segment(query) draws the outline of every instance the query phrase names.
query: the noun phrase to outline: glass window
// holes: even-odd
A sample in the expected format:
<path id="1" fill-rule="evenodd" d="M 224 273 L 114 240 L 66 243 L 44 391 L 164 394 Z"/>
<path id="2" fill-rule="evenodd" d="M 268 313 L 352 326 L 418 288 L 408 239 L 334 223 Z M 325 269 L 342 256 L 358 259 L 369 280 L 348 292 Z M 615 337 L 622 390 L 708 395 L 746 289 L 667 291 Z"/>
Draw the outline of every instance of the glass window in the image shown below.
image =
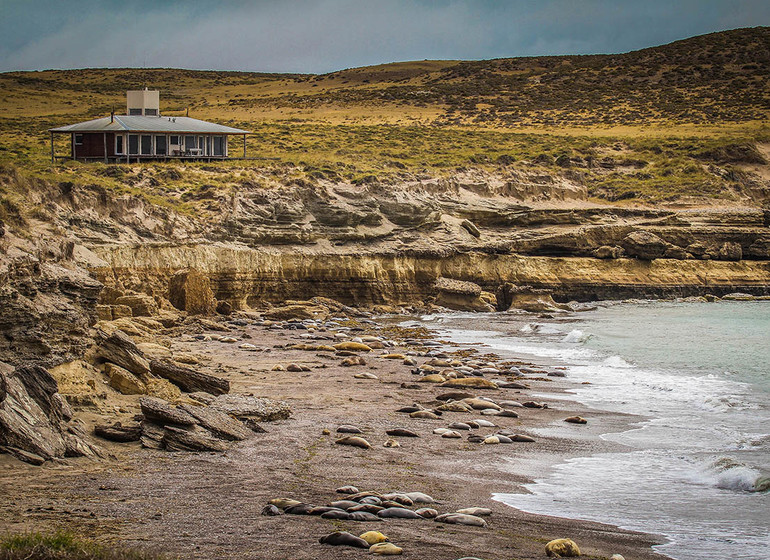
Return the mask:
<path id="1" fill-rule="evenodd" d="M 128 114 L 131 116 L 141 116 L 142 114 L 142 109 L 140 108 L 129 108 L 129 110 Z"/>
<path id="2" fill-rule="evenodd" d="M 199 135 L 198 140 L 198 146 L 200 150 L 201 155 L 205 155 L 205 137 Z"/>
<path id="3" fill-rule="evenodd" d="M 170 138 L 170 144 L 173 145 L 179 145 L 180 143 L 180 137 L 176 135 L 172 135 Z"/>
<path id="4" fill-rule="evenodd" d="M 83 143 L 83 135 L 81 134 L 75 134 L 74 139 L 75 145 L 82 145 Z"/>
<path id="5" fill-rule="evenodd" d="M 224 136 L 213 136 L 213 155 L 218 156 L 224 156 Z"/>
<path id="6" fill-rule="evenodd" d="M 157 109 L 153 108 L 151 109 L 147 108 L 149 109 L 145 109 L 145 115 L 148 116 L 157 116 L 158 112 Z"/>
<path id="7" fill-rule="evenodd" d="M 155 137 L 156 153 L 158 155 L 166 155 L 167 152 L 166 147 L 166 137 L 159 135 Z"/>
<path id="8" fill-rule="evenodd" d="M 194 136 L 189 135 L 185 136 L 185 150 L 191 150 L 195 148 L 196 146 L 196 142 L 195 144 L 196 139 L 195 136 Z"/>
<path id="9" fill-rule="evenodd" d="M 139 139 L 138 135 L 129 135 L 128 145 L 129 149 L 129 155 L 137 155 L 139 152 Z"/>
<path id="10" fill-rule="evenodd" d="M 141 135 L 141 155 L 152 155 L 152 136 L 148 135 Z"/>
<path id="11" fill-rule="evenodd" d="M 123 144 L 123 136 L 121 135 L 116 135 L 115 138 L 115 153 L 118 154 L 122 154 L 124 153 Z"/>

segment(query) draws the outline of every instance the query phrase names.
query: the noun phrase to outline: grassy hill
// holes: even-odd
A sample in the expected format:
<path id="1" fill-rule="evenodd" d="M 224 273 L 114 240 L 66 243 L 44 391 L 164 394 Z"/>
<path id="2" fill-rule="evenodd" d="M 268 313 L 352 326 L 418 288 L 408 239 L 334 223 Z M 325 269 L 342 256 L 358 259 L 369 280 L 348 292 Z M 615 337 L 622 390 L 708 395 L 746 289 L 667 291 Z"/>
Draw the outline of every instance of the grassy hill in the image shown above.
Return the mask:
<path id="1" fill-rule="evenodd" d="M 147 87 L 160 89 L 163 114 L 183 114 L 253 130 L 248 149 L 256 161 L 223 165 L 270 166 L 289 163 L 312 174 L 320 171 L 343 180 L 396 180 L 405 173 L 447 174 L 466 166 L 542 169 L 545 174 L 565 175 L 586 185 L 591 195 L 608 200 L 670 200 L 689 195 L 726 199 L 755 179 L 746 174 L 764 164 L 770 133 L 770 28 L 749 28 L 710 34 L 625 54 L 518 58 L 477 61 L 414 61 L 343 70 L 323 75 L 273 74 L 156 69 L 96 69 L 1 73 L 0 81 L 0 161 L 48 173 L 48 128 L 125 110 L 125 90 Z M 79 181 L 95 170 L 72 163 L 65 165 Z M 57 150 L 68 153 L 63 137 Z"/>

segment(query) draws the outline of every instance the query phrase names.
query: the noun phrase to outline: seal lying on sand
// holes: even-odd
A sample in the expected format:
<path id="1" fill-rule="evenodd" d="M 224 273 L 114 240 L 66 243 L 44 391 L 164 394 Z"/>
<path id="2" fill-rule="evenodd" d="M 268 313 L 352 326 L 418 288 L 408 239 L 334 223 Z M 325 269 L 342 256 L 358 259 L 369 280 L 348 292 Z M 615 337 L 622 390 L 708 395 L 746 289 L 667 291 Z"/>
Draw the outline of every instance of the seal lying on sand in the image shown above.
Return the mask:
<path id="1" fill-rule="evenodd" d="M 369 543 L 365 540 L 350 533 L 346 532 L 334 532 L 319 539 L 320 544 L 327 544 L 335 546 L 349 546 L 368 549 L 370 548 Z"/>

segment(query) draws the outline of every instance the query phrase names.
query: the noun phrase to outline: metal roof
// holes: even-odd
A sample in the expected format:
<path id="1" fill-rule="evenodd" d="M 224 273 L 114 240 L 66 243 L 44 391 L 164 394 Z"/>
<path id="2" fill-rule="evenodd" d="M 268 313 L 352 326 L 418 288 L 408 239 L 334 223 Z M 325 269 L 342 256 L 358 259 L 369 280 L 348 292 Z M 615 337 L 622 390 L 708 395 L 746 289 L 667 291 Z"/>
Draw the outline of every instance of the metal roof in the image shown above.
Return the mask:
<path id="1" fill-rule="evenodd" d="M 56 128 L 49 129 L 50 132 L 117 132 L 190 133 L 246 134 L 251 133 L 249 131 L 225 126 L 188 117 L 140 116 L 116 116 L 114 118 L 106 117 Z"/>

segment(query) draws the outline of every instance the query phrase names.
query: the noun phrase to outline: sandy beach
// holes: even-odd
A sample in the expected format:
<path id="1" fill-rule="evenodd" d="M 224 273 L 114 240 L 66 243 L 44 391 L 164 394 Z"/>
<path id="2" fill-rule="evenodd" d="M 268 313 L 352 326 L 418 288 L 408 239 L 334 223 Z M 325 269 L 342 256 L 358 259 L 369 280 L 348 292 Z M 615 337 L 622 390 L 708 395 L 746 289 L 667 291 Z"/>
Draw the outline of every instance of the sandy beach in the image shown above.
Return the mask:
<path id="1" fill-rule="evenodd" d="M 618 448 L 598 438 L 603 433 L 620 430 L 635 418 L 587 409 L 571 401 L 565 393 L 575 381 L 547 375 L 555 366 L 522 362 L 531 372 L 521 379 L 530 389 L 477 390 L 473 393 L 496 400 L 529 401 L 532 393 L 564 394 L 563 398 L 548 399 L 544 409 L 517 408 L 520 418 L 484 416 L 446 411 L 440 419 L 416 419 L 395 410 L 416 402 L 430 409 L 442 403 L 435 398 L 449 389 L 422 382 L 401 359 L 384 359 L 384 354 L 405 353 L 421 364 L 430 358 L 421 354 L 443 351 L 448 359 L 467 356 L 493 363 L 506 362 L 478 347 L 475 355 L 465 347 L 434 348 L 404 343 L 411 331 L 351 320 L 349 336 L 374 335 L 393 342 L 396 346 L 362 353 L 366 364 L 345 368 L 336 354 L 289 348 L 298 343 L 321 342 L 335 333 L 323 328 L 313 332 L 258 325 L 250 318 L 225 325 L 229 332 L 198 330 L 197 337 L 177 332 L 171 339 L 171 351 L 198 357 L 199 368 L 230 379 L 232 392 L 285 400 L 293 408 L 291 419 L 262 424 L 266 430 L 222 453 L 171 453 L 140 448 L 139 443 L 117 444 L 101 441 L 116 458 L 104 461 L 70 460 L 42 467 L 30 467 L 5 456 L 0 457 L 0 488 L 5 498 L 0 505 L 0 532 L 67 529 L 104 541 L 149 548 L 184 558 L 359 558 L 365 550 L 319 544 L 318 539 L 333 531 L 382 531 L 411 558 L 445 559 L 469 556 L 491 560 L 509 558 L 543 558 L 545 542 L 565 536 L 577 541 L 585 557 L 607 558 L 616 553 L 634 559 L 663 558 L 649 547 L 661 541 L 652 536 L 628 532 L 610 526 L 523 513 L 491 499 L 494 493 L 511 492 L 565 458 Z M 366 523 L 301 515 L 261 516 L 261 511 L 271 498 L 285 497 L 320 506 L 345 497 L 334 490 L 345 485 L 383 493 L 391 491 L 428 493 L 439 503 L 433 506 L 440 514 L 474 506 L 492 509 L 487 528 L 437 523 L 431 520 L 384 520 Z M 432 430 L 472 418 L 490 418 L 498 427 L 472 430 L 486 437 L 504 428 L 525 435 L 538 428 L 558 425 L 557 436 L 537 437 L 534 443 L 486 445 L 459 439 L 444 439 Z M 339 425 L 357 426 L 373 447 L 364 449 L 334 444 Z M 420 436 L 389 438 L 384 430 L 403 426 Z M 254 350 L 215 340 L 223 334 L 258 347 Z M 565 424 L 563 419 L 578 414 L 590 419 L 587 425 Z M 292 372 L 274 368 L 294 363 L 310 371 Z M 121 419 L 129 421 L 138 409 L 125 404 Z M 355 379 L 355 373 L 374 373 L 378 379 Z M 104 420 L 97 414 L 82 414 L 93 424 Z M 383 442 L 395 438 L 401 447 L 385 448 Z"/>

